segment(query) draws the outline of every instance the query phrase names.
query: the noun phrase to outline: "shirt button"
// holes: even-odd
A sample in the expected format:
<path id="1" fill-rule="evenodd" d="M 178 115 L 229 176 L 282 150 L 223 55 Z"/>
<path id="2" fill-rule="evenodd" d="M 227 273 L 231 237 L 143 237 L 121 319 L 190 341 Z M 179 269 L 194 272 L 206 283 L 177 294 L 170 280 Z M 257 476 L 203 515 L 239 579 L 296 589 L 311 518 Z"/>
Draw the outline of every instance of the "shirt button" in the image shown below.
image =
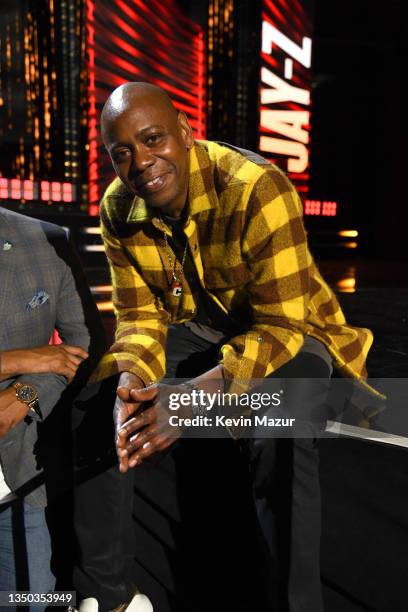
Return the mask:
<path id="1" fill-rule="evenodd" d="M 260 335 L 259 337 L 258 335 L 257 340 L 259 343 L 263 343 L 264 341 L 264 340 Z"/>
<path id="2" fill-rule="evenodd" d="M 192 309 L 188 312 L 190 312 L 190 314 L 195 314 L 195 309 Z"/>

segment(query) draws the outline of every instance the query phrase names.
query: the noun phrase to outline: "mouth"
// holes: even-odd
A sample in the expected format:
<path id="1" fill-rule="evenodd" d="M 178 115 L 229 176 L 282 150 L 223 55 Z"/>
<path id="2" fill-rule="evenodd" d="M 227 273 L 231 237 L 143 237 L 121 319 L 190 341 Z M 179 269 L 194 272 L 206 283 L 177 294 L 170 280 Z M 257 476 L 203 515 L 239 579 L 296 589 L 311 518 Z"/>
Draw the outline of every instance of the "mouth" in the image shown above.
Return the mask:
<path id="1" fill-rule="evenodd" d="M 164 174 L 157 176 L 150 180 L 139 185 L 135 185 L 136 190 L 141 193 L 153 193 L 158 191 L 162 189 L 166 184 L 169 177 L 169 173 L 164 173 Z"/>

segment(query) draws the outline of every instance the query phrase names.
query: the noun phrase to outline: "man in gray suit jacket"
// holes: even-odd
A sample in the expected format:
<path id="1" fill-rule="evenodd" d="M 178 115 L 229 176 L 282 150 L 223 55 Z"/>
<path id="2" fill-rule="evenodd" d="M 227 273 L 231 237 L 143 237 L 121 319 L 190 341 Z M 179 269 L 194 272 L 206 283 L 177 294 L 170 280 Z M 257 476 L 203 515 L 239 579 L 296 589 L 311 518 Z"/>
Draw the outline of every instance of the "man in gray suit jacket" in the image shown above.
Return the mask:
<path id="1" fill-rule="evenodd" d="M 62 407 L 67 405 L 92 366 L 88 353 L 97 359 L 103 348 L 102 332 L 97 311 L 66 232 L 62 228 L 0 208 L 0 591 L 27 590 L 42 593 L 54 588 L 55 581 L 50 569 L 51 548 L 44 510 L 50 498 L 58 493 L 60 486 L 69 485 L 59 469 L 58 451 L 60 443 Z M 50 346 L 49 342 L 56 329 L 64 344 Z M 69 421 L 64 420 L 66 430 Z"/>

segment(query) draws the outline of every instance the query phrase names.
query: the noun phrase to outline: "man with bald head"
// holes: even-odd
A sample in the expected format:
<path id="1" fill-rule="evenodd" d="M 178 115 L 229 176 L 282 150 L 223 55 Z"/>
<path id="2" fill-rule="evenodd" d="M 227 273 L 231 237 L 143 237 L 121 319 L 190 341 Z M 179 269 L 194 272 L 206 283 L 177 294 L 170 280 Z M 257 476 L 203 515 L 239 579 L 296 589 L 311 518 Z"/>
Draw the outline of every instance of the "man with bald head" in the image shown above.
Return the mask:
<path id="1" fill-rule="evenodd" d="M 188 151 L 194 144 L 192 132 L 184 113 L 178 113 L 165 92 L 157 87 L 144 83 L 128 83 L 115 90 L 110 97 L 104 107 L 101 118 L 102 137 L 112 160 L 115 170 L 123 183 L 131 192 L 140 195 L 149 207 L 173 217 L 179 217 L 186 205 L 189 179 L 189 164 Z M 147 152 L 153 148 L 157 149 L 159 142 L 161 151 L 155 160 Z M 131 152 L 140 149 L 140 154 L 138 160 L 132 160 Z"/>
<path id="2" fill-rule="evenodd" d="M 241 428 L 229 424 L 230 438 L 222 440 L 188 440 L 180 438 L 182 429 L 170 426 L 169 396 L 173 393 L 194 393 L 243 392 L 254 380 L 303 378 L 329 381 L 333 362 L 344 374 L 361 380 L 365 374 L 364 363 L 372 339 L 369 331 L 348 327 L 335 297 L 318 272 L 307 245 L 300 200 L 291 183 L 279 169 L 256 154 L 222 143 L 195 140 L 185 113 L 177 112 L 165 91 L 147 83 L 127 83 L 117 88 L 106 101 L 101 118 L 102 136 L 117 176 L 106 192 L 101 203 L 102 236 L 111 271 L 117 327 L 115 341 L 98 366 L 94 381 L 118 378 L 114 417 L 119 471 L 110 490 L 119 514 L 134 502 L 136 576 L 160 612 L 175 610 L 273 609 L 294 612 L 322 611 L 319 568 L 319 539 L 320 519 L 317 451 L 314 438 L 280 440 L 273 438 L 237 442 Z M 244 587 L 252 561 L 247 558 L 245 568 L 235 566 L 250 517 L 241 506 L 237 514 L 237 483 L 246 481 L 246 460 L 250 463 L 253 495 L 270 568 L 266 608 Z M 211 581 L 207 563 L 199 563 L 208 542 L 198 532 L 210 535 L 207 528 L 229 496 L 228 530 L 223 529 L 224 546 L 211 555 Z M 192 400 L 179 408 L 178 417 L 203 417 L 208 406 Z M 218 569 L 225 594 L 212 595 Z M 180 520 L 197 528 L 180 536 Z M 239 590 L 226 586 L 234 580 L 240 582 Z M 206 575 L 206 589 L 197 584 Z M 189 561 L 179 560 L 180 549 Z"/>

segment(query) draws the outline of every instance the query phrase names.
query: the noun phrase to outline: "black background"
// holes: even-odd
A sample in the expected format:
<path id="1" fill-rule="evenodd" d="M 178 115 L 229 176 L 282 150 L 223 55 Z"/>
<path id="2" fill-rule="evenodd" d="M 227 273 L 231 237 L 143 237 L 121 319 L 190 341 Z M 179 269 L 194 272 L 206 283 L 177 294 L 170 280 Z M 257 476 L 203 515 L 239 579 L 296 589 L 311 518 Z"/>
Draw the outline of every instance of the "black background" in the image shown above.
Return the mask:
<path id="1" fill-rule="evenodd" d="M 315 28 L 313 66 L 312 149 L 311 164 L 311 191 L 328 199 L 337 199 L 349 218 L 358 226 L 366 255 L 407 259 L 406 240 L 407 204 L 407 156 L 406 145 L 408 134 L 406 115 L 407 104 L 404 94 L 408 55 L 408 3 L 403 0 L 392 0 L 385 2 L 374 2 L 367 0 L 315 0 Z"/>

